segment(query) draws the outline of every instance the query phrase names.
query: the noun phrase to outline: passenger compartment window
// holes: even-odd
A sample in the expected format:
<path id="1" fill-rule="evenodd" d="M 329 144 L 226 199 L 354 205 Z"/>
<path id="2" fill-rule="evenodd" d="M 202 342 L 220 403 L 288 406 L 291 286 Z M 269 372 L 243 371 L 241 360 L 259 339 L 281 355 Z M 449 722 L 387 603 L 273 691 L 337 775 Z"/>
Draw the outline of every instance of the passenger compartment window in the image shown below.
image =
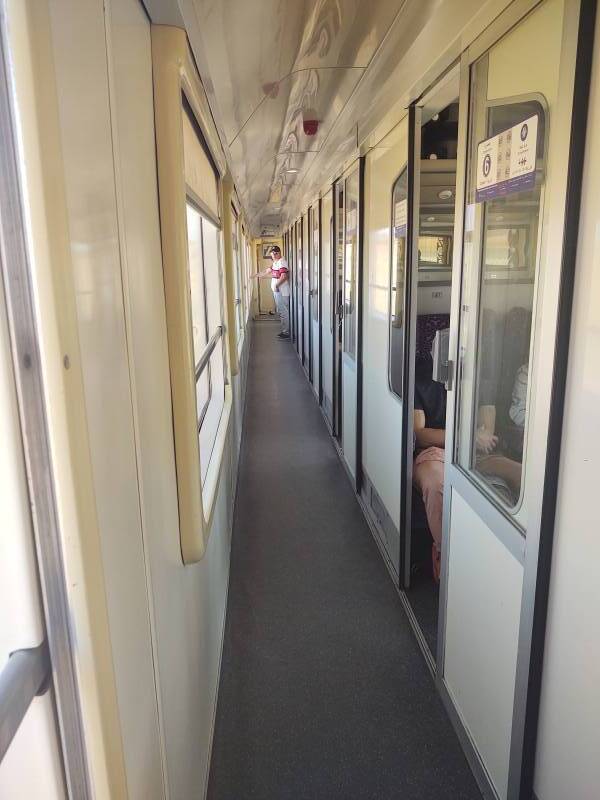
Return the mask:
<path id="1" fill-rule="evenodd" d="M 488 58 L 484 57 L 473 67 L 469 174 L 465 220 L 465 274 L 475 269 L 479 277 L 478 296 L 474 302 L 465 304 L 461 326 L 461 353 L 464 396 L 460 398 L 458 462 L 475 474 L 486 490 L 508 509 L 516 509 L 520 501 L 527 444 L 528 393 L 532 350 L 532 323 L 541 241 L 540 221 L 542 217 L 546 120 L 543 100 L 536 96 L 521 98 L 487 101 Z M 469 332 L 475 336 L 475 346 L 471 352 L 468 343 Z M 477 315 L 469 324 L 471 310 Z"/>
<path id="2" fill-rule="evenodd" d="M 357 317 L 356 310 L 356 280 L 358 261 L 358 216 L 359 194 L 359 173 L 357 169 L 346 179 L 345 234 L 344 283 L 344 310 L 343 351 L 353 359 L 355 358 Z"/>
<path id="3" fill-rule="evenodd" d="M 312 262 L 311 263 L 312 270 L 311 283 L 311 294 L 312 316 L 314 321 L 318 321 L 319 317 L 319 299 L 318 295 L 319 291 L 319 261 L 320 257 L 319 248 L 319 212 L 318 205 L 314 205 L 310 211 L 311 229 Z"/>
<path id="4" fill-rule="evenodd" d="M 239 241 L 239 228 L 238 217 L 232 204 L 231 210 L 232 218 L 232 228 L 231 232 L 232 242 L 233 268 L 234 273 L 235 295 L 234 302 L 235 308 L 236 330 L 236 342 L 240 342 L 243 329 L 243 313 L 242 290 L 242 272 L 241 257 Z"/>
<path id="5" fill-rule="evenodd" d="M 407 169 L 405 168 L 395 182 L 392 191 L 392 211 L 390 307 L 389 360 L 389 374 L 390 388 L 399 398 L 403 397 L 404 335 L 404 305 L 407 244 Z"/>

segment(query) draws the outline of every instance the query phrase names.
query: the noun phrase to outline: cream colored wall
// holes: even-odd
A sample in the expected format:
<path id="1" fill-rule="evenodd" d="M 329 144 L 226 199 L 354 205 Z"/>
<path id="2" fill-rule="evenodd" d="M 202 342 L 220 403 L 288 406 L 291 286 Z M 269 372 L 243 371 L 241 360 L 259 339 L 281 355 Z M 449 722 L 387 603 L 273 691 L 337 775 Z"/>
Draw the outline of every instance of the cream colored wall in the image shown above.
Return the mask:
<path id="1" fill-rule="evenodd" d="M 598 614 L 600 607 L 600 584 L 598 580 L 598 564 L 600 560 L 600 508 L 596 500 L 600 470 L 600 373 L 599 369 L 600 335 L 600 199 L 597 188 L 600 169 L 600 60 L 598 50 L 600 39 L 600 21 L 598 17 L 595 35 L 596 49 L 592 80 L 584 172 L 581 195 L 581 213 L 561 456 L 561 466 L 555 528 L 535 782 L 535 790 L 539 800 L 593 800 L 598 797 L 600 783 L 599 732 L 600 716 L 600 692 L 597 685 L 600 672 L 600 646 Z"/>
<path id="2" fill-rule="evenodd" d="M 95 496 L 99 524 L 122 743 L 126 769 L 128 798 L 162 798 L 161 755 L 150 621 L 151 611 L 147 590 L 145 555 L 136 456 L 136 437 L 128 345 L 128 322 L 125 315 L 122 263 L 132 259 L 125 236 L 138 238 L 138 258 L 156 258 L 159 242 L 153 230 L 146 197 L 140 197 L 137 218 L 131 218 L 129 205 L 123 206 L 119 152 L 119 120 L 124 94 L 131 103 L 144 63 L 131 63 L 128 74 L 118 74 L 119 93 L 109 84 L 127 47 L 126 39 L 139 62 L 139 30 L 126 3 L 117 9 L 108 4 L 106 21 L 102 2 L 79 3 L 72 0 L 51 0 L 50 8 L 65 175 L 69 233 L 83 371 L 86 412 L 90 440 Z M 153 131 L 143 126 L 136 132 L 141 153 L 153 153 Z M 145 98 L 138 98 L 129 110 L 129 122 L 138 123 Z M 129 181 L 141 162 L 135 160 L 130 166 Z M 115 114 L 113 131 L 110 112 L 112 102 Z M 131 156 L 127 141 L 122 148 Z M 111 22 L 110 11 L 118 12 Z"/>
<path id="3" fill-rule="evenodd" d="M 233 378 L 238 412 L 227 438 L 208 550 L 201 564 L 184 568 L 180 552 L 156 178 L 149 22 L 138 0 L 47 1 L 29 4 L 34 23 L 31 28 L 46 35 L 47 53 L 36 40 L 35 59 L 46 58 L 37 79 L 44 77 L 44 129 L 32 115 L 27 134 L 44 170 L 52 175 L 52 203 L 37 209 L 51 195 L 30 159 L 32 210 L 41 217 L 32 235 L 42 269 L 38 279 L 44 292 L 44 354 L 48 359 L 50 402 L 53 406 L 52 433 L 59 474 L 65 544 L 75 634 L 82 651 L 77 653 L 84 719 L 95 796 L 102 798 L 188 798 L 202 795 L 207 779 L 226 600 L 233 498 L 245 375 Z M 66 416 L 76 392 L 76 382 L 64 391 L 62 356 L 67 351 L 72 365 L 67 380 L 83 376 L 83 394 Z M 91 473 L 85 471 L 86 433 L 90 443 Z M 62 251 L 54 240 L 63 230 L 69 236 Z M 74 314 L 70 316 L 68 286 L 74 290 Z M 72 454 L 67 437 L 77 433 L 76 449 Z M 24 106 L 33 102 L 31 90 L 21 98 Z M 72 473 L 69 455 L 83 468 Z M 45 148 L 34 138 L 42 132 Z"/>

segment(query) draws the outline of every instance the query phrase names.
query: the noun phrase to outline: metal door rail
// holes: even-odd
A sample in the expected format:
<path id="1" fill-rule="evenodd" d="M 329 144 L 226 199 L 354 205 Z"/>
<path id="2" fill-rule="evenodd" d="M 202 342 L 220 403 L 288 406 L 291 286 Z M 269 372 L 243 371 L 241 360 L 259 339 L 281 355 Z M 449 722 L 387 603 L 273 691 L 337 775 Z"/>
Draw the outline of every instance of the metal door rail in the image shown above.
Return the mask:
<path id="1" fill-rule="evenodd" d="M 13 652 L 0 675 L 0 764 L 23 720 L 35 696 L 44 694 L 48 687 L 51 670 L 50 660 L 46 640 L 37 647 Z"/>

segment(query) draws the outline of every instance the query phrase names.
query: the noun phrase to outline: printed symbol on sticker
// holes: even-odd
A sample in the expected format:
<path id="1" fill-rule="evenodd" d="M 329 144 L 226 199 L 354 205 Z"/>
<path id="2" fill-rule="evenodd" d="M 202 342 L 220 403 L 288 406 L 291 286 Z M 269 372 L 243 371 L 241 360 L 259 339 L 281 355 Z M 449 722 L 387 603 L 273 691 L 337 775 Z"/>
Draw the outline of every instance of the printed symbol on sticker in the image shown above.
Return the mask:
<path id="1" fill-rule="evenodd" d="M 491 158 L 489 154 L 486 154 L 483 161 L 483 173 L 486 178 L 487 178 L 490 172 L 491 168 Z"/>
<path id="2" fill-rule="evenodd" d="M 520 135 L 521 141 L 525 141 L 528 135 L 528 124 L 524 123 L 521 128 Z"/>

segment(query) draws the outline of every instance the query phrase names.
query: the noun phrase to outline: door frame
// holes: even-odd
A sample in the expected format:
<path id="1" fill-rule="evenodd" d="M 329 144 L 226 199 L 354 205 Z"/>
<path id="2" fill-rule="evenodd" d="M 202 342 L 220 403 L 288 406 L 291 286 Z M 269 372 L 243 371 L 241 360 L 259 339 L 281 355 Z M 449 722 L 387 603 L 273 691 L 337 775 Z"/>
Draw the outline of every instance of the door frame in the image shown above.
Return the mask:
<path id="1" fill-rule="evenodd" d="M 313 324 L 312 306 L 313 300 L 312 289 L 312 276 L 314 255 L 312 237 L 314 220 L 313 204 L 307 207 L 306 216 L 307 234 L 306 238 L 308 274 L 307 275 L 307 306 L 308 328 L 308 367 L 307 372 L 310 385 L 313 386 Z"/>
<path id="2" fill-rule="evenodd" d="M 332 294 L 334 329 L 332 337 L 332 361 L 333 383 L 332 391 L 333 411 L 333 434 L 340 447 L 342 442 L 343 424 L 342 342 L 343 332 L 343 288 L 345 237 L 345 177 L 342 175 L 332 183 L 333 203 L 333 245 L 332 278 Z M 338 211 L 339 213 L 337 189 L 341 185 L 342 233 L 341 248 L 342 270 L 340 279 L 338 262 L 339 228 Z"/>
<path id="3" fill-rule="evenodd" d="M 405 273 L 405 287 L 403 309 L 405 324 L 403 363 L 402 432 L 400 512 L 399 587 L 403 592 L 410 587 L 412 491 L 408 488 L 412 487 L 414 426 L 413 421 L 417 308 L 415 288 L 418 284 L 418 212 L 420 200 L 420 189 L 419 185 L 421 140 L 420 133 L 421 110 L 418 104 L 420 99 L 408 107 L 407 180 L 407 261 Z M 431 669 L 435 672 L 435 662 L 429 658 L 428 651 L 419 628 L 418 637 L 425 656 Z"/>
<path id="4" fill-rule="evenodd" d="M 356 288 L 356 371 L 357 375 L 356 400 L 356 438 L 355 451 L 356 455 L 355 474 L 355 490 L 360 498 L 363 482 L 363 465 L 362 461 L 363 443 L 363 311 L 364 304 L 363 287 L 363 279 L 365 248 L 364 223 L 364 212 L 366 155 L 361 155 L 359 159 L 359 183 L 358 236 L 358 254 L 355 280 Z"/>
<path id="5" fill-rule="evenodd" d="M 318 215 L 319 219 L 318 240 L 319 257 L 318 278 L 318 285 L 317 289 L 318 295 L 318 370 L 318 391 L 319 405 L 323 406 L 323 384 L 322 371 L 323 335 L 322 331 L 323 319 L 322 296 L 323 274 L 322 264 L 323 262 L 322 256 L 323 238 L 322 224 L 323 220 L 322 215 L 322 198 L 320 194 L 318 201 Z"/>

